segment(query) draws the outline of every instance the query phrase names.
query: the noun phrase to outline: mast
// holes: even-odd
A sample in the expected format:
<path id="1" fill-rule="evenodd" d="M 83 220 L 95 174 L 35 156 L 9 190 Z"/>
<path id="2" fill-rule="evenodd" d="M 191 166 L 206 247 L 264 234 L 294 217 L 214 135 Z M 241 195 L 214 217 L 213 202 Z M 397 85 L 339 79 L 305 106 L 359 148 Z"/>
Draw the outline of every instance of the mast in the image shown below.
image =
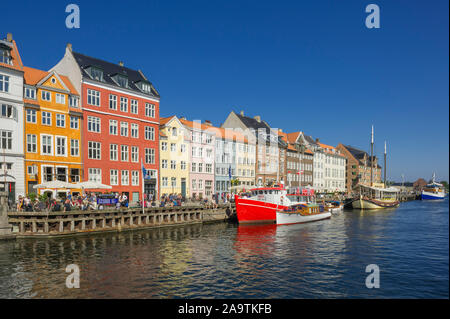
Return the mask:
<path id="1" fill-rule="evenodd" d="M 387 155 L 386 148 L 386 142 L 385 140 L 384 156 L 384 188 L 386 188 L 386 153 Z"/>
<path id="2" fill-rule="evenodd" d="M 370 185 L 372 188 L 373 184 L 373 154 L 374 136 L 374 129 L 372 124 L 371 142 L 371 148 L 370 167 Z"/>

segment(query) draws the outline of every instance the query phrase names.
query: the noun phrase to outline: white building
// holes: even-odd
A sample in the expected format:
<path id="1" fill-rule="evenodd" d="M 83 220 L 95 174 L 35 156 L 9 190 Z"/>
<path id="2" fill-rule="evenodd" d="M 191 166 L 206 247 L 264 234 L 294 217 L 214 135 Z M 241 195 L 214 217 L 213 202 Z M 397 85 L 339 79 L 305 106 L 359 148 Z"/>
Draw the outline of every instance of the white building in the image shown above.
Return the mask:
<path id="1" fill-rule="evenodd" d="M 324 157 L 323 174 L 324 172 L 324 192 L 328 193 L 337 192 L 346 192 L 346 159 L 344 155 L 337 149 L 335 147 L 318 142 L 317 144 L 322 148 Z"/>
<path id="2" fill-rule="evenodd" d="M 4 191 L 8 192 L 10 201 L 16 201 L 19 195 L 25 195 L 24 146 L 24 142 L 23 87 L 23 65 L 15 42 L 12 38 L 12 34 L 8 33 L 7 38 L 0 41 L 0 159 L 0 191 Z"/>

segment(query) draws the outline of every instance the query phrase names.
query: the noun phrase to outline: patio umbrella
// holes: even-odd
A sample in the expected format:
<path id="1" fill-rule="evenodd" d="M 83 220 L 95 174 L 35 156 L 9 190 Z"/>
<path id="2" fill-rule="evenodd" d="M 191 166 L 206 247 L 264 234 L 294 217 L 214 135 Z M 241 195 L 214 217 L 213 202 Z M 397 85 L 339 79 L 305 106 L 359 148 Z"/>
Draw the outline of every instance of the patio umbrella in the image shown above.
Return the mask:
<path id="1" fill-rule="evenodd" d="M 83 181 L 85 182 L 81 182 L 74 184 L 77 187 L 75 188 L 90 189 L 112 189 L 112 186 L 106 185 L 98 182 L 90 181 Z"/>
<path id="2" fill-rule="evenodd" d="M 46 182 L 39 184 L 35 185 L 32 187 L 36 189 L 38 188 L 57 189 L 69 189 L 78 188 L 76 184 L 74 184 L 62 181 L 56 180 L 52 181 Z"/>

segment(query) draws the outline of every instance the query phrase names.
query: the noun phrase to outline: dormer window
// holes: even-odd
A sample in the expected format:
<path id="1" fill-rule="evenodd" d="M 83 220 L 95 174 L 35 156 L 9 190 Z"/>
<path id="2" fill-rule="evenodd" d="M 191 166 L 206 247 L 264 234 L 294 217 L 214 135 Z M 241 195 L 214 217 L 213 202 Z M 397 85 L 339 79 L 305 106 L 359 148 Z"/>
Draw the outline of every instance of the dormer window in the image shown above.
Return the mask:
<path id="1" fill-rule="evenodd" d="M 139 87 L 140 85 L 140 89 L 146 93 L 150 94 L 152 93 L 151 90 L 151 85 L 150 83 L 141 81 Z"/>
<path id="2" fill-rule="evenodd" d="M 10 49 L 2 48 L 0 46 L 0 63 L 8 64 L 12 65 L 12 61 L 10 53 Z"/>
<path id="3" fill-rule="evenodd" d="M 100 68 L 94 67 L 93 68 L 92 66 L 87 68 L 87 71 L 91 77 L 95 80 L 99 81 L 103 81 L 103 72 Z"/>
<path id="4" fill-rule="evenodd" d="M 36 99 L 36 89 L 32 87 L 25 87 L 25 98 L 30 99 Z"/>
<path id="5" fill-rule="evenodd" d="M 128 78 L 125 76 L 117 74 L 115 77 L 115 79 L 118 85 L 122 87 L 127 88 L 128 86 Z"/>

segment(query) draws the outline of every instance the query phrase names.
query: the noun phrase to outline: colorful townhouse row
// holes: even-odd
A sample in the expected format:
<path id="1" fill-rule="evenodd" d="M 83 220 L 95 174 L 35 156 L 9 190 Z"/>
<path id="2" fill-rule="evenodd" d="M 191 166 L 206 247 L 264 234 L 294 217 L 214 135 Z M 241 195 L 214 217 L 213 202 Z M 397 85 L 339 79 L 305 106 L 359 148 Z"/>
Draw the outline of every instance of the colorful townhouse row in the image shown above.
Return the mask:
<path id="1" fill-rule="evenodd" d="M 23 65 L 16 43 L 10 34 L 0 42 L 0 148 L 1 154 L 0 191 L 7 191 L 12 201 L 21 194 L 50 192 L 54 197 L 57 190 L 34 187 L 39 184 L 55 180 L 70 182 L 92 181 L 112 186 L 111 192 L 126 193 L 132 203 L 142 198 L 142 192 L 155 199 L 165 194 L 181 194 L 186 197 L 210 197 L 214 194 L 221 196 L 258 186 L 281 184 L 294 191 L 304 187 L 312 187 L 318 192 L 348 192 L 358 183 L 369 184 L 370 166 L 375 165 L 374 182 L 381 182 L 381 169 L 375 156 L 372 161 L 367 153 L 351 146 L 340 144 L 336 147 L 324 144 L 300 131 L 288 133 L 272 127 L 259 116 L 250 117 L 232 110 L 221 126 L 216 128 L 210 121 L 191 121 L 176 115 L 160 118 L 160 95 L 150 80 L 139 70 L 130 69 L 120 62 L 116 64 L 75 52 L 70 44 L 66 45 L 65 55 L 48 72 Z M 80 193 L 81 189 L 73 189 L 72 193 Z"/>

